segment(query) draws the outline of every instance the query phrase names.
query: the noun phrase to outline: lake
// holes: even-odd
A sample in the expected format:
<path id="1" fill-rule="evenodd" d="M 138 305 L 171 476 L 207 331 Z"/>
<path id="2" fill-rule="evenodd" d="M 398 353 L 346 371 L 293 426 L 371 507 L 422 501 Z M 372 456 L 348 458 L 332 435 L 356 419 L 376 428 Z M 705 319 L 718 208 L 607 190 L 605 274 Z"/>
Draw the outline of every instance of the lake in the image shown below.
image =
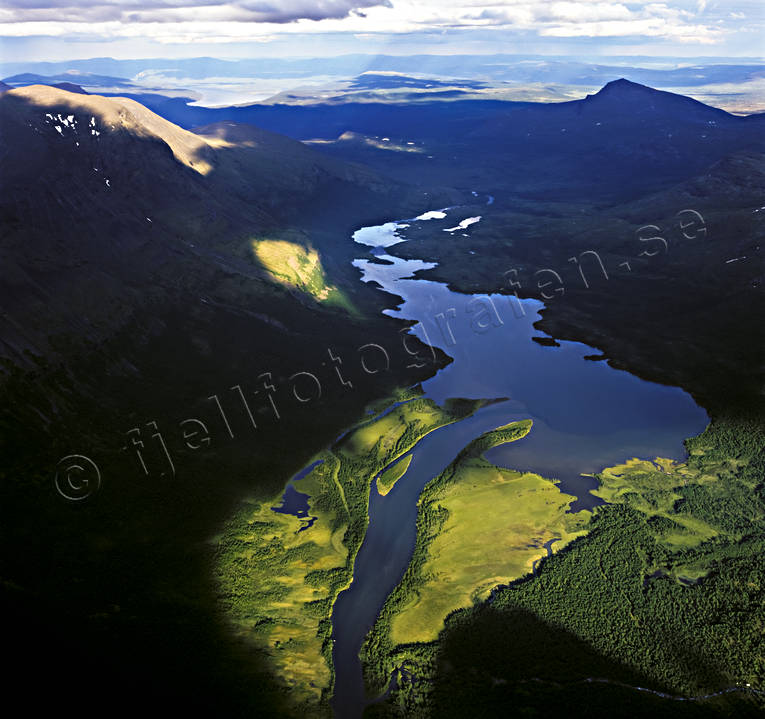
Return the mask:
<path id="1" fill-rule="evenodd" d="M 433 432 L 416 444 L 408 470 L 384 498 L 372 487 L 369 506 L 370 524 L 356 559 L 352 585 L 338 596 L 332 613 L 336 683 L 332 706 L 338 719 L 360 717 L 366 702 L 358 653 L 388 595 L 400 580 L 411 557 L 416 537 L 417 498 L 427 482 L 440 473 L 470 441 L 483 433 L 517 419 L 531 418 L 535 424 L 527 437 L 489 451 L 486 457 L 496 464 L 560 479 L 559 489 L 577 497 L 570 511 L 593 507 L 601 501 L 588 492 L 598 484 L 593 478 L 580 476 L 633 457 L 685 459 L 683 440 L 704 430 L 709 417 L 682 389 L 647 382 L 602 362 L 583 359 L 598 352 L 582 343 L 560 341 L 559 346 L 544 346 L 531 338 L 544 336 L 533 327 L 543 303 L 500 295 L 466 295 L 452 292 L 444 284 L 414 277 L 415 272 L 436 266 L 432 263 L 397 258 L 391 246 L 406 241 L 406 229 L 418 222 L 435 223 L 435 229 L 450 229 L 467 220 L 458 207 L 427 211 L 415 218 L 359 229 L 353 238 L 374 257 L 355 260 L 365 282 L 374 282 L 403 300 L 397 309 L 385 311 L 392 316 L 417 322 L 410 331 L 428 345 L 440 347 L 454 361 L 422 384 L 426 396 L 440 404 L 449 397 L 510 399 L 484 408 L 471 417 Z M 447 234 L 444 241 L 459 241 Z"/>

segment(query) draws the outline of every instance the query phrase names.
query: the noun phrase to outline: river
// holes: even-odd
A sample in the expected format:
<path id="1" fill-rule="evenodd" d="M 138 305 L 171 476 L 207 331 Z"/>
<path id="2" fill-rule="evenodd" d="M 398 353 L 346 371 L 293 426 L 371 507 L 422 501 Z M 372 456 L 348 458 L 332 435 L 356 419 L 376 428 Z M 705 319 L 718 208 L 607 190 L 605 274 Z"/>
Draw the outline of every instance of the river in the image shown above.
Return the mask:
<path id="1" fill-rule="evenodd" d="M 391 248 L 405 240 L 406 229 L 416 222 L 440 223 L 448 230 L 468 217 L 459 207 L 430 211 L 414 219 L 359 229 L 353 238 L 374 256 L 353 262 L 362 272 L 362 282 L 377 282 L 383 290 L 403 298 L 398 308 L 385 313 L 417 322 L 410 331 L 427 344 L 442 348 L 454 361 L 423 384 L 425 395 L 440 404 L 449 397 L 488 398 L 509 397 L 508 401 L 487 406 L 468 419 L 444 427 L 425 437 L 413 450 L 410 468 L 384 498 L 371 488 L 368 531 L 356 558 L 352 585 L 338 596 L 332 614 L 336 681 L 332 705 L 337 719 L 358 719 L 367 701 L 364 695 L 359 650 L 388 595 L 402 577 L 414 549 L 417 500 L 424 485 L 450 463 L 462 447 L 481 434 L 516 419 L 532 418 L 535 424 L 526 438 L 491 450 L 486 457 L 496 464 L 560 479 L 560 490 L 578 496 L 570 511 L 593 507 L 601 501 L 588 492 L 597 485 L 594 479 L 581 476 L 632 457 L 685 459 L 683 439 L 702 432 L 709 419 L 682 389 L 650 383 L 603 363 L 583 359 L 598 352 L 582 343 L 560 341 L 560 346 L 545 346 L 531 339 L 542 334 L 533 327 L 543 303 L 500 295 L 466 295 L 452 292 L 444 284 L 412 277 L 416 271 L 433 267 L 433 263 L 397 258 Z M 444 242 L 460 241 L 445 233 Z"/>

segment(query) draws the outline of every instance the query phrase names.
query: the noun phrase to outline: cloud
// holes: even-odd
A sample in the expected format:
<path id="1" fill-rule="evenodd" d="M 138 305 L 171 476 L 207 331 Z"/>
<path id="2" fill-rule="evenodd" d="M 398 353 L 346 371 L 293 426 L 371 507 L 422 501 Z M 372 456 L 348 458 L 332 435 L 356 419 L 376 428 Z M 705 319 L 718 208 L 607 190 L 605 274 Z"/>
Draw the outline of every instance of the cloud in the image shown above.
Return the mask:
<path id="1" fill-rule="evenodd" d="M 186 20 L 209 19 L 216 21 L 227 21 L 284 24 L 303 20 L 319 21 L 327 19 L 340 19 L 374 6 L 391 7 L 390 0 L 275 0 L 271 2 L 260 0 L 233 0 L 229 2 L 220 2 L 216 0 L 160 0 L 151 2 L 142 0 L 57 0 L 4 0 L 3 8 L 0 12 L 0 23 L 42 23 L 51 22 L 68 23 L 91 22 L 158 23 L 179 22 Z"/>
<path id="2" fill-rule="evenodd" d="M 0 37 L 51 36 L 73 39 L 95 39 L 134 38 L 163 43 L 250 42 L 263 36 L 343 33 L 351 37 L 439 33 L 460 30 L 503 30 L 539 38 L 606 38 L 653 41 L 712 44 L 735 32 L 742 22 L 731 11 L 754 6 L 755 0 L 735 0 L 722 15 L 717 4 L 700 0 L 510 0 L 230 0 L 226 2 L 211 0 L 5 0 L 0 8 Z"/>
<path id="3" fill-rule="evenodd" d="M 527 0 L 509 0 L 505 2 L 479 1 L 473 2 L 442 0 L 431 5 L 432 13 L 414 19 L 422 28 L 436 26 L 455 28 L 497 29 L 535 32 L 538 37 L 580 38 L 644 38 L 650 41 L 661 39 L 677 42 L 696 42 L 703 44 L 715 43 L 727 30 L 718 24 L 695 22 L 695 0 L 671 3 L 653 1 L 605 2 L 601 0 L 562 0 L 531 2 Z M 453 9 L 450 15 L 444 12 L 449 4 Z M 423 8 L 431 3 L 423 2 L 417 4 Z"/>

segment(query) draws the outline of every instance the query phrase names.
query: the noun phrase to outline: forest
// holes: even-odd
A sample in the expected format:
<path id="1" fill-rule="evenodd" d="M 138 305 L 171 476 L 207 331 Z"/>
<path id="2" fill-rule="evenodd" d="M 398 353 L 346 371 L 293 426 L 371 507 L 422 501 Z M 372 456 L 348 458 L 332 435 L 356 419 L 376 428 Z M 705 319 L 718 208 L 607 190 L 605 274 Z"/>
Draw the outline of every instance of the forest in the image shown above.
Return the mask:
<path id="1" fill-rule="evenodd" d="M 687 440 L 688 462 L 635 462 L 601 471 L 599 491 L 609 502 L 595 509 L 585 534 L 540 563 L 539 571 L 497 588 L 487 600 L 451 614 L 437 641 L 392 647 L 377 626 L 366 646 L 367 685 L 377 688 L 393 676 L 395 685 L 388 700 L 368 707 L 367 716 L 489 716 L 499 715 L 509 704 L 527 716 L 544 716 L 565 710 L 569 716 L 603 716 L 614 701 L 624 702 L 634 716 L 754 716 L 765 710 L 765 696 L 757 689 L 765 677 L 762 637 L 765 633 L 765 569 L 761 560 L 765 545 L 765 434 L 760 416 L 717 418 L 702 435 Z M 441 516 L 433 514 L 420 520 L 423 533 Z M 416 566 L 402 582 L 417 581 Z M 400 608 L 391 604 L 387 617 Z"/>

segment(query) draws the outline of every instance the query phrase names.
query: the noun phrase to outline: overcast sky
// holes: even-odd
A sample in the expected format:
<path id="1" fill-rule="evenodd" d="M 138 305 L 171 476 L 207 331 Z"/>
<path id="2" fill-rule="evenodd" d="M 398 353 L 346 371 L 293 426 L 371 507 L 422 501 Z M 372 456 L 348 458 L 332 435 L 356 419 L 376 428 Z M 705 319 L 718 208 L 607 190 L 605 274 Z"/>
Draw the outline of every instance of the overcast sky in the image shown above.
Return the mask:
<path id="1" fill-rule="evenodd" d="M 601 0 L 526 1 L 460 0 L 235 0 L 224 3 L 206 0 L 2 0 L 0 7 L 0 53 L 4 61 L 82 58 L 107 55 L 120 58 L 214 56 L 224 57 L 269 55 L 278 56 L 332 55 L 352 52 L 425 53 L 526 53 L 595 55 L 728 56 L 763 56 L 763 0 L 670 0 L 666 2 L 605 2 Z"/>

